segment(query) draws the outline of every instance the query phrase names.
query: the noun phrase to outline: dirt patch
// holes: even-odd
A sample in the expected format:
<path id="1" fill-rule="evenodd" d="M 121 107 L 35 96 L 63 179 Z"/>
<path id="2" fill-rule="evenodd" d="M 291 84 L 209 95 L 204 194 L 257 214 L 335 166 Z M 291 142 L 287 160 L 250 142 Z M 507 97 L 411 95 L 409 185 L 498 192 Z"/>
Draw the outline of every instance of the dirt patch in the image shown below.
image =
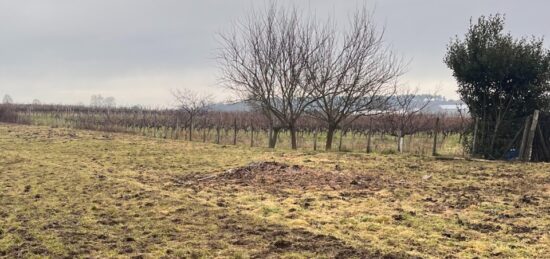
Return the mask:
<path id="1" fill-rule="evenodd" d="M 488 224 L 482 223 L 465 223 L 466 227 L 470 229 L 475 230 L 482 233 L 486 233 L 497 232 L 501 230 L 502 228 L 498 225 L 492 224 L 486 223 Z"/>
<path id="2" fill-rule="evenodd" d="M 279 258 L 281 254 L 289 252 L 307 252 L 312 253 L 321 257 L 336 258 L 415 258 L 405 254 L 383 254 L 379 252 L 373 252 L 358 248 L 352 247 L 341 240 L 332 236 L 313 233 L 303 229 L 289 229 L 280 225 L 272 224 L 268 224 L 261 226 L 256 226 L 253 224 L 243 224 L 229 217 L 220 217 L 219 225 L 221 229 L 234 234 L 231 242 L 232 244 L 246 247 L 255 243 L 258 238 L 267 242 L 269 245 L 251 255 L 252 258 Z"/>
<path id="3" fill-rule="evenodd" d="M 511 233 L 518 234 L 523 234 L 530 233 L 537 229 L 537 227 L 536 226 L 532 227 L 528 226 L 524 226 L 512 225 L 511 232 Z"/>
<path id="4" fill-rule="evenodd" d="M 350 173 L 338 171 L 329 171 L 325 172 L 308 169 L 298 165 L 288 165 L 283 163 L 273 162 L 256 162 L 246 166 L 228 170 L 224 172 L 212 175 L 204 176 L 191 175 L 173 178 L 173 182 L 179 185 L 187 185 L 191 186 L 204 185 L 223 185 L 234 184 L 238 185 L 260 187 L 269 191 L 277 192 L 284 188 L 292 189 L 313 190 L 328 190 L 361 189 L 380 190 L 383 184 L 383 179 L 372 173 Z"/>

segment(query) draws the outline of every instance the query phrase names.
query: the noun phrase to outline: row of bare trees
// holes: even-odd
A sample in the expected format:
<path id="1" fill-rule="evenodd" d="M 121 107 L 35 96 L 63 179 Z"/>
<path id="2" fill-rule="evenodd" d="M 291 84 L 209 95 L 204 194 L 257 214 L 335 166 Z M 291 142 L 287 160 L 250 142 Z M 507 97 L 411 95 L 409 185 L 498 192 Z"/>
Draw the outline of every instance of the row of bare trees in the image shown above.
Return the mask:
<path id="1" fill-rule="evenodd" d="M 236 25 L 231 32 L 221 35 L 222 46 L 219 57 L 224 81 L 227 87 L 235 92 L 243 100 L 253 106 L 268 119 L 272 133 L 269 147 L 275 148 L 277 135 L 282 128 L 290 131 L 292 148 L 297 149 L 296 134 L 298 121 L 306 114 L 324 123 L 327 129 L 326 149 L 331 150 L 334 133 L 337 129 L 345 128 L 361 117 L 386 112 L 392 108 L 400 113 L 404 107 L 399 99 L 395 103 L 390 103 L 397 90 L 397 80 L 403 73 L 404 63 L 384 42 L 384 30 L 377 27 L 371 12 L 364 8 L 354 14 L 350 20 L 346 30 L 342 34 L 333 20 L 321 21 L 306 15 L 294 7 L 288 9 L 272 4 L 265 10 L 252 12 L 250 16 Z"/>
<path id="2" fill-rule="evenodd" d="M 82 106 L 15 104 L 0 104 L 0 122 L 6 122 L 32 124 L 39 124 L 58 127 L 65 127 L 116 132 L 122 132 L 137 133 L 175 139 L 182 138 L 193 140 L 193 136 L 202 135 L 202 141 L 207 141 L 205 136 L 213 130 L 216 134 L 216 143 L 220 143 L 219 137 L 222 132 L 231 132 L 235 138 L 237 132 L 243 131 L 253 136 L 260 134 L 270 135 L 271 129 L 271 122 L 262 113 L 254 112 L 224 112 L 214 111 L 191 114 L 180 109 L 155 110 L 136 107 L 130 108 L 113 108 Z M 346 122 L 347 127 L 340 129 L 340 134 L 349 133 L 370 136 L 374 134 L 396 136 L 398 150 L 402 152 L 403 137 L 408 135 L 421 134 L 431 134 L 436 132 L 436 123 L 439 119 L 438 131 L 445 137 L 451 134 L 463 135 L 471 124 L 468 117 L 455 115 L 431 114 L 410 111 L 407 115 L 396 113 L 385 113 L 360 117 L 351 122 Z M 317 134 L 327 134 L 326 124 L 314 117 L 305 114 L 296 122 L 296 131 L 302 134 L 306 133 L 317 139 Z"/>

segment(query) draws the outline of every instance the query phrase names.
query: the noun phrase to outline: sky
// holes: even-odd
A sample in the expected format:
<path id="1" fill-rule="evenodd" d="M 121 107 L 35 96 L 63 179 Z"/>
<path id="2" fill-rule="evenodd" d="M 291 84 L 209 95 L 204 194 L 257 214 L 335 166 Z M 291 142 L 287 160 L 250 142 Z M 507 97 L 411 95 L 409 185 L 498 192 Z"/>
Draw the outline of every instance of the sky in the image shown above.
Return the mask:
<path id="1" fill-rule="evenodd" d="M 7 93 L 17 102 L 29 102 L 38 98 L 42 103 L 88 104 L 92 95 L 114 96 L 118 105 L 130 106 L 138 104 L 153 107 L 170 107 L 174 105 L 171 89 L 187 89 L 213 95 L 218 102 L 230 99 L 231 93 L 220 86 L 218 64 L 215 57 L 220 45 L 217 35 L 228 30 L 254 8 L 261 8 L 270 2 L 262 0 L 25 0 L 0 0 L 0 97 Z M 519 1 L 515 0 L 470 0 L 452 1 L 430 0 L 386 0 L 370 1 L 348 0 L 279 0 L 280 5 L 293 5 L 322 19 L 330 16 L 340 24 L 345 24 L 350 14 L 363 5 L 374 10 L 374 20 L 386 29 L 385 41 L 408 62 L 407 72 L 401 79 L 401 84 L 416 88 L 422 93 L 436 93 L 455 100 L 457 87 L 451 72 L 443 62 L 447 44 L 454 35 L 464 36 L 471 17 L 499 13 L 506 14 L 506 30 L 517 36 L 533 35 L 542 37 L 550 35 L 550 1 L 544 0 Z"/>

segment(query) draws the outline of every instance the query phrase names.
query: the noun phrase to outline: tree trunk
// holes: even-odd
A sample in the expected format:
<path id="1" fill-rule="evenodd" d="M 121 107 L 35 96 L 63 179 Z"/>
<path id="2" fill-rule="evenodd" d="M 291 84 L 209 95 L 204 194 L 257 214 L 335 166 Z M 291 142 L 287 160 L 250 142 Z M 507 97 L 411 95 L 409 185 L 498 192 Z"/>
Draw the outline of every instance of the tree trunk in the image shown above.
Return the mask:
<path id="1" fill-rule="evenodd" d="M 398 141 L 397 139 L 398 145 L 398 152 L 401 153 L 403 152 L 403 135 L 401 130 L 399 130 L 398 135 Z"/>
<path id="2" fill-rule="evenodd" d="M 474 156 L 475 156 L 477 151 L 476 146 L 477 146 L 478 130 L 479 119 L 476 117 L 475 119 L 474 132 L 473 134 L 471 155 Z"/>
<path id="3" fill-rule="evenodd" d="M 333 126 L 329 126 L 327 130 L 327 134 L 326 145 L 325 149 L 326 151 L 330 151 L 332 148 L 332 146 L 334 135 L 336 129 L 337 128 Z"/>
<path id="4" fill-rule="evenodd" d="M 269 148 L 273 148 L 273 150 L 276 146 L 278 135 L 280 131 L 280 129 L 276 128 L 272 128 L 271 130 L 270 128 L 269 144 Z"/>
<path id="5" fill-rule="evenodd" d="M 272 146 L 273 132 L 273 128 L 271 127 L 269 128 L 268 137 L 268 147 L 271 148 L 275 148 L 273 147 Z"/>
<path id="6" fill-rule="evenodd" d="M 367 134 L 367 147 L 366 151 L 367 153 L 371 153 L 372 151 L 371 142 L 371 138 L 372 134 L 370 130 L 369 130 Z"/>
<path id="7" fill-rule="evenodd" d="M 297 133 L 295 127 L 290 127 L 291 143 L 291 148 L 294 150 L 298 149 L 297 148 Z"/>

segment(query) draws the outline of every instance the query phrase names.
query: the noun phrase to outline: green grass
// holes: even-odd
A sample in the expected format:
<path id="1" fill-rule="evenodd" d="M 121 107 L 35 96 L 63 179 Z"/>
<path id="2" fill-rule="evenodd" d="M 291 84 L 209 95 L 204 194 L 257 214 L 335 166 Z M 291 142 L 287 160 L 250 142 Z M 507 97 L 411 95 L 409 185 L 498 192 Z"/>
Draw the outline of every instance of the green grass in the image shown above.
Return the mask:
<path id="1" fill-rule="evenodd" d="M 251 257 L 328 258 L 354 251 L 366 251 L 371 255 L 414 256 L 433 258 L 449 256 L 471 258 L 478 257 L 542 258 L 550 254 L 550 166 L 544 163 L 534 164 L 456 160 L 440 160 L 424 156 L 368 154 L 360 152 L 323 152 L 276 150 L 210 144 L 68 129 L 0 124 L 0 257 L 123 257 L 143 256 L 148 258 L 169 257 L 211 257 L 246 258 Z M 328 172 L 345 177 L 362 177 L 369 180 L 365 187 L 332 189 L 322 188 L 300 188 L 292 185 L 275 188 L 258 184 L 247 185 L 220 181 L 207 184 L 182 185 L 180 179 L 197 176 L 204 177 L 245 165 L 254 161 L 274 161 L 305 166 L 306 170 Z"/>

